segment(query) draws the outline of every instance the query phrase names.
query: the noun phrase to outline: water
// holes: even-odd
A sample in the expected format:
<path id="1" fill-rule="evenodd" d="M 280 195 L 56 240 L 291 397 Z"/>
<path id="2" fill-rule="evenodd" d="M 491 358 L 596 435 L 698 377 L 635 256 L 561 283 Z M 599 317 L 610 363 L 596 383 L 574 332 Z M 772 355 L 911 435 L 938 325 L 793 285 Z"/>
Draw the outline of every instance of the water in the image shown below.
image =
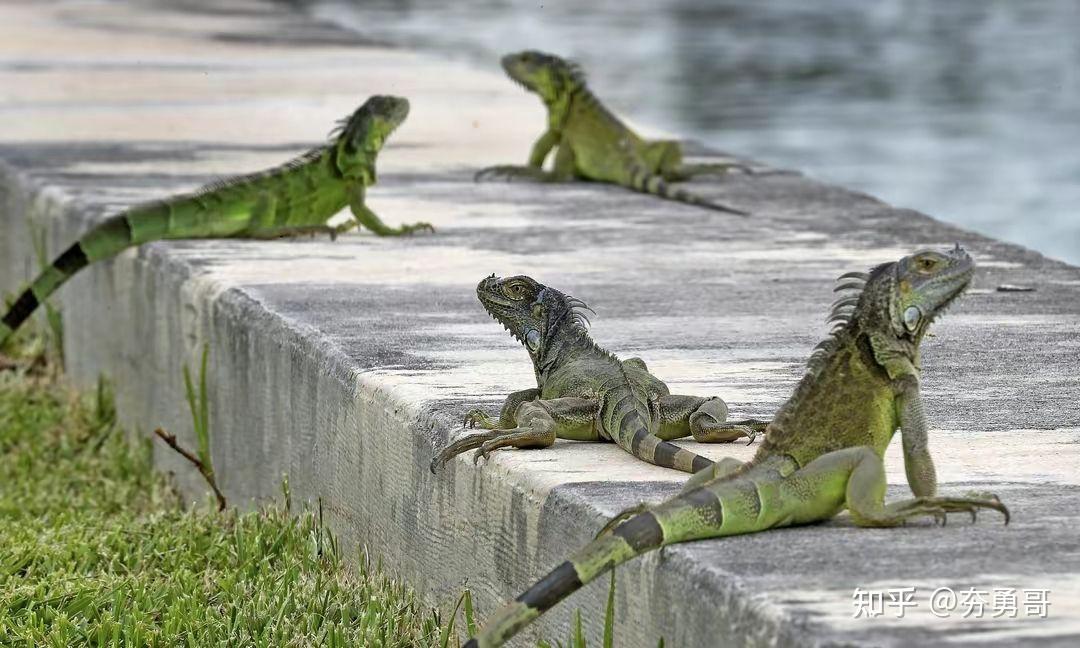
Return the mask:
<path id="1" fill-rule="evenodd" d="M 372 37 L 461 57 L 496 71 L 499 54 L 532 47 L 579 60 L 597 94 L 617 112 L 718 147 L 873 194 L 895 204 L 915 208 L 976 231 L 1028 246 L 1054 257 L 1080 264 L 1080 3 L 1075 0 L 817 0 L 668 0 L 463 0 L 436 2 L 338 0 L 318 3 L 314 11 Z"/>

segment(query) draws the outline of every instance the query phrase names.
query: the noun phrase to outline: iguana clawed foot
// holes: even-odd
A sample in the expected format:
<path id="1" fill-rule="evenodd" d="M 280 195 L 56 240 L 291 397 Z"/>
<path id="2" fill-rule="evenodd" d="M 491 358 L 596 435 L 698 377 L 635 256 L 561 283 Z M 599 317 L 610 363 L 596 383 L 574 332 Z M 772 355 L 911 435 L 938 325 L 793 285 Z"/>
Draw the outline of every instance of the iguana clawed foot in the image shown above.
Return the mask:
<path id="1" fill-rule="evenodd" d="M 546 442 L 545 436 L 528 427 L 519 427 L 511 429 L 494 430 L 490 432 L 498 433 L 496 437 L 483 441 L 472 457 L 474 465 L 479 463 L 480 459 L 487 459 L 492 451 L 505 447 L 527 448 L 550 445 L 553 440 Z"/>
<path id="2" fill-rule="evenodd" d="M 435 229 L 432 224 L 425 222 L 416 222 L 414 223 L 401 225 L 398 229 L 399 235 L 410 235 L 415 232 L 426 231 L 430 233 L 434 233 Z"/>
<path id="3" fill-rule="evenodd" d="M 492 430 L 498 427 L 498 422 L 483 411 L 479 409 L 471 409 L 463 418 L 462 428 L 475 428 L 479 427 L 488 430 Z"/>
<path id="4" fill-rule="evenodd" d="M 455 456 L 469 450 L 476 449 L 473 458 L 473 463 L 477 464 L 481 458 L 487 459 L 494 450 L 505 447 L 529 448 L 549 446 L 554 440 L 529 428 L 519 427 L 507 429 L 492 429 L 465 437 L 454 442 L 448 446 L 431 462 L 430 469 L 433 474 L 442 465 Z"/>
<path id="5" fill-rule="evenodd" d="M 479 182 L 490 180 L 504 180 L 511 181 L 518 180 L 538 182 L 551 182 L 555 180 L 551 174 L 539 168 L 517 165 L 496 165 L 479 170 L 474 176 L 474 181 Z"/>
<path id="6" fill-rule="evenodd" d="M 971 514 L 972 522 L 976 521 L 978 509 L 991 509 L 1000 512 L 1004 517 L 1004 524 L 1008 524 L 1010 520 L 1010 514 L 1007 508 L 995 494 L 984 498 L 938 497 L 923 497 L 895 503 L 886 507 L 887 513 L 884 520 L 895 523 L 901 524 L 912 518 L 926 516 L 930 516 L 943 526 L 947 524 L 947 513 L 965 512 Z"/>
<path id="7" fill-rule="evenodd" d="M 694 415 L 691 425 L 691 434 L 696 441 L 703 443 L 723 443 L 732 442 L 745 437 L 748 445 L 753 443 L 759 433 L 764 432 L 768 422 L 751 419 L 733 422 L 719 421 L 712 417 Z"/>
<path id="8" fill-rule="evenodd" d="M 500 433 L 495 430 L 475 434 L 459 439 L 448 446 L 433 459 L 430 465 L 431 472 L 435 473 L 438 468 L 457 455 L 480 446 L 487 441 L 496 438 Z"/>
<path id="9" fill-rule="evenodd" d="M 463 419 L 464 427 L 477 426 L 487 430 L 470 435 L 455 441 L 445 448 L 432 462 L 430 468 L 433 473 L 443 464 L 453 457 L 466 451 L 476 449 L 473 457 L 474 465 L 482 458 L 487 459 L 491 452 L 504 447 L 527 448 L 537 448 L 550 446 L 554 443 L 556 435 L 553 426 L 548 424 L 551 420 L 550 415 L 541 407 L 527 403 L 522 406 L 523 413 L 519 419 L 521 425 L 511 428 L 498 428 L 495 420 L 479 409 L 470 410 Z"/>

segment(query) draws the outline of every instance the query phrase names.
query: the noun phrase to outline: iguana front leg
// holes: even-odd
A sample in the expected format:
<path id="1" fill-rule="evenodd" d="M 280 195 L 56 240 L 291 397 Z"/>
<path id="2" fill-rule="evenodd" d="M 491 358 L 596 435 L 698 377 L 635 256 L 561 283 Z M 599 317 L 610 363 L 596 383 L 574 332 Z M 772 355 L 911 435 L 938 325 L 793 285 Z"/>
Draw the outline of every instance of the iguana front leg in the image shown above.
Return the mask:
<path id="1" fill-rule="evenodd" d="M 539 448 L 551 446 L 557 437 L 579 440 L 595 440 L 599 438 L 595 425 L 598 403 L 593 399 L 568 397 L 543 400 L 530 400 L 523 402 L 514 409 L 507 427 L 493 427 L 484 432 L 473 434 L 453 442 L 432 461 L 431 468 L 433 472 L 452 457 L 475 448 L 474 463 L 503 447 L 530 448 Z M 474 410 L 466 414 L 466 423 L 478 423 L 482 428 L 492 424 L 489 417 Z"/>
<path id="2" fill-rule="evenodd" d="M 387 225 L 372 211 L 365 204 L 366 187 L 360 182 L 356 182 L 349 188 L 349 203 L 350 209 L 355 219 L 355 223 L 347 223 L 336 228 L 336 233 L 343 233 L 359 225 L 363 226 L 379 236 L 393 236 L 408 235 L 420 230 L 435 231 L 432 225 L 426 222 L 419 222 L 393 227 Z"/>
<path id="3" fill-rule="evenodd" d="M 547 129 L 540 137 L 532 147 L 528 161 L 528 166 L 539 169 L 543 167 L 544 161 L 551 150 L 559 141 L 561 134 L 551 129 Z"/>
<path id="4" fill-rule="evenodd" d="M 549 172 L 544 170 L 540 167 L 531 165 L 532 157 L 530 157 L 530 166 L 506 165 L 498 165 L 482 169 L 475 174 L 474 178 L 477 182 L 491 179 L 520 180 L 544 183 L 566 182 L 575 179 L 575 160 L 572 148 L 562 143 L 557 148 L 553 170 Z"/>
<path id="5" fill-rule="evenodd" d="M 928 425 L 917 379 L 910 376 L 907 385 L 897 400 L 906 476 L 913 494 L 919 497 L 934 496 L 937 490 L 936 470 L 928 449 Z"/>
<path id="6" fill-rule="evenodd" d="M 479 427 L 490 430 L 501 427 L 505 428 L 515 426 L 514 413 L 522 403 L 538 399 L 541 391 L 537 388 L 529 388 L 513 392 L 508 395 L 504 402 L 497 422 L 493 421 L 486 413 L 479 409 L 472 409 L 464 416 L 463 427 Z"/>

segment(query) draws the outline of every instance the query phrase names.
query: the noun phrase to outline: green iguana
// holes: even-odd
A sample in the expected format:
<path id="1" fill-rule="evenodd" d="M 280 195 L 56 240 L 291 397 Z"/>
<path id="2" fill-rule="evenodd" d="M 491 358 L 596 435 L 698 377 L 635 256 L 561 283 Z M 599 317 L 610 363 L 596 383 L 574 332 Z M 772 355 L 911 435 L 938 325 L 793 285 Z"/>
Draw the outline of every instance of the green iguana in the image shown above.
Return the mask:
<path id="1" fill-rule="evenodd" d="M 617 516 L 595 539 L 498 612 L 465 648 L 499 646 L 539 615 L 599 575 L 647 551 L 675 543 L 747 533 L 826 520 L 847 508 L 857 526 L 894 527 L 915 516 L 932 516 L 944 524 L 948 512 L 974 513 L 980 508 L 997 509 L 1008 523 L 1008 510 L 995 496 L 937 497 L 935 469 L 927 447 L 927 423 L 919 391 L 919 345 L 930 323 L 966 288 L 973 274 L 974 261 L 958 246 L 946 255 L 926 250 L 862 273 L 845 274 L 837 289 L 853 289 L 860 292 L 836 301 L 832 317 L 840 322 L 811 359 L 807 373 L 767 428 L 765 440 L 752 460 L 742 465 L 730 457 L 694 476 L 679 495 L 655 506 Z M 884 504 L 886 485 L 882 456 L 897 428 L 901 430 L 907 479 L 915 498 Z"/>
<path id="2" fill-rule="evenodd" d="M 622 361 L 598 346 L 587 333 L 585 310 L 590 310 L 583 302 L 521 275 L 500 280 L 493 275 L 478 283 L 477 294 L 486 311 L 524 345 L 533 362 L 538 387 L 512 393 L 507 397 L 497 421 L 478 409 L 467 413 L 464 424 L 488 430 L 453 442 L 431 462 L 431 471 L 459 453 L 475 448 L 474 462 L 500 447 L 535 448 L 551 446 L 557 438 L 589 441 L 612 440 L 636 457 L 659 466 L 695 473 L 712 465 L 712 461 L 668 442 L 689 435 L 702 442 L 726 442 L 745 437 L 752 441 L 757 431 L 763 430 L 766 422 L 753 420 L 725 423 L 728 408 L 721 398 L 671 395 L 663 382 L 649 373 L 640 357 Z"/>
<path id="3" fill-rule="evenodd" d="M 216 182 L 194 192 L 134 206 L 92 228 L 50 264 L 18 298 L 0 322 L 0 345 L 61 285 L 83 267 L 146 242 L 166 239 L 233 238 L 271 239 L 304 234 L 326 233 L 333 237 L 361 225 L 380 235 L 401 235 L 432 228 L 427 222 L 389 227 L 365 205 L 365 189 L 376 182 L 375 159 L 386 139 L 408 117 L 409 105 L 405 98 L 374 95 L 339 125 L 326 144 L 272 169 Z M 327 226 L 327 221 L 348 205 L 355 220 L 336 227 Z"/>
<path id="4" fill-rule="evenodd" d="M 536 51 L 524 51 L 502 57 L 501 64 L 511 79 L 540 96 L 548 111 L 548 128 L 533 146 L 527 166 L 501 165 L 482 169 L 476 176 L 478 180 L 488 177 L 518 178 L 544 182 L 556 182 L 576 179 L 606 182 L 671 200 L 747 217 L 747 212 L 722 205 L 667 184 L 705 173 L 721 173 L 733 168 L 748 169 L 739 163 L 684 165 L 680 142 L 668 140 L 647 141 L 640 137 L 609 111 L 587 87 L 584 74 L 578 66 L 556 56 Z M 552 172 L 543 171 L 544 161 L 553 148 L 557 148 Z"/>

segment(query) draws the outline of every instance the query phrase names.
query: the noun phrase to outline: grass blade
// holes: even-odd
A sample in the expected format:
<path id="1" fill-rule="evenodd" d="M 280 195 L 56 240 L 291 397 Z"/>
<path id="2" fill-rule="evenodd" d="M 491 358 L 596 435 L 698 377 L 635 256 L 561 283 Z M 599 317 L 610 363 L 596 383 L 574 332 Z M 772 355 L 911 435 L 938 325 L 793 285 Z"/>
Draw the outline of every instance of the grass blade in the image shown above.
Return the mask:
<path id="1" fill-rule="evenodd" d="M 470 590 L 466 589 L 463 594 L 464 604 L 464 612 L 467 634 L 468 632 L 469 637 L 475 637 L 478 633 L 478 629 L 476 624 L 472 599 Z"/>
<path id="2" fill-rule="evenodd" d="M 615 570 L 613 569 L 610 576 L 610 582 L 604 622 L 603 645 L 604 648 L 613 648 L 614 618 L 615 588 L 616 588 L 615 579 Z"/>

